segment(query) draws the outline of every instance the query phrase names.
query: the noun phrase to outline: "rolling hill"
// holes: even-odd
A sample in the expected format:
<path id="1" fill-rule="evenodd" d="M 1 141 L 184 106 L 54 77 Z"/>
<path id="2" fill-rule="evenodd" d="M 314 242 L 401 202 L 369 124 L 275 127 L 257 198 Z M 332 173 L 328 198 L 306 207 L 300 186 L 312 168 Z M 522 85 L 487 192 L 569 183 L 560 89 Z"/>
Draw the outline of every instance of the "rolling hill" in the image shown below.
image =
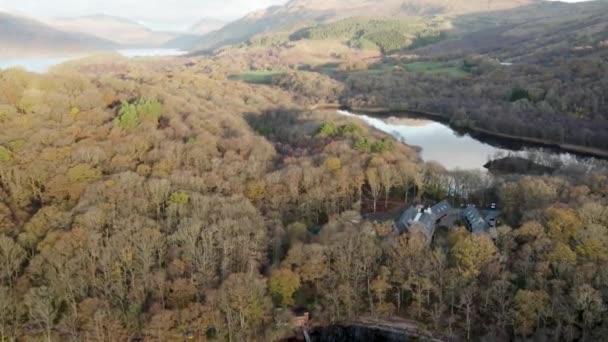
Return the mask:
<path id="1" fill-rule="evenodd" d="M 194 50 L 207 51 L 223 46 L 243 42 L 255 35 L 306 22 L 321 23 L 331 23 L 345 18 L 365 16 L 372 17 L 437 16 L 454 16 L 471 13 L 484 12 L 508 9 L 540 2 L 542 0 L 457 0 L 453 1 L 437 0 L 293 0 L 282 6 L 274 6 L 262 11 L 252 13 L 237 21 L 227 25 L 216 31 L 207 34 L 194 46 Z"/>
<path id="2" fill-rule="evenodd" d="M 43 23 L 26 17 L 4 13 L 0 13 L 0 52 L 0 57 L 9 58 L 31 56 L 87 53 L 115 49 L 117 44 L 113 42 L 97 37 L 83 33 L 72 33 L 59 30 Z"/>

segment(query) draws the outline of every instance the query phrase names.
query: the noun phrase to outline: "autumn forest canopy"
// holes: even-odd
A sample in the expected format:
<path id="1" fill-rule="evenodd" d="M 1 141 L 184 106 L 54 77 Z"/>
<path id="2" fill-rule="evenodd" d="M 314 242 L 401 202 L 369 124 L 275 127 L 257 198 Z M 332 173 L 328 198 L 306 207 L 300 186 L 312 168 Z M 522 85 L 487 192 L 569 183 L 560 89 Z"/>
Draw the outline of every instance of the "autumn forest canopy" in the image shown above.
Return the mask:
<path id="1" fill-rule="evenodd" d="M 580 159 L 570 165 L 553 160 L 537 173 L 447 169 L 438 162 L 422 160 L 418 149 L 370 127 L 357 118 L 336 114 L 338 107 L 397 116 L 414 111 L 464 132 L 527 141 L 600 157 L 608 151 L 608 22 L 605 1 L 588 5 L 530 4 L 548 9 L 540 15 L 499 0 L 487 13 L 462 16 L 470 7 L 450 7 L 444 18 L 436 9 L 392 18 L 381 12 L 322 20 L 308 12 L 301 12 L 302 22 L 270 22 L 278 18 L 292 18 L 283 7 L 268 12 L 255 23 L 274 28 L 240 37 L 244 23 L 228 24 L 230 44 L 203 55 L 134 59 L 103 55 L 76 60 L 52 68 L 48 73 L 32 73 L 19 68 L 0 70 L 0 341 L 287 341 L 301 333 L 294 320 L 302 309 L 310 314 L 310 332 L 363 319 L 409 322 L 417 327 L 417 338 L 462 341 L 560 340 L 567 341 L 602 340 L 608 333 L 608 174 L 605 160 Z M 474 234 L 463 219 L 439 223 L 431 239 L 413 228 L 400 234 L 395 221 L 411 205 L 429 206 L 445 200 L 456 210 L 468 204 L 481 208 L 498 207 L 500 215 L 492 234 Z M 214 43 L 222 29 L 206 37 Z M 565 17 L 565 6 L 578 6 Z"/>

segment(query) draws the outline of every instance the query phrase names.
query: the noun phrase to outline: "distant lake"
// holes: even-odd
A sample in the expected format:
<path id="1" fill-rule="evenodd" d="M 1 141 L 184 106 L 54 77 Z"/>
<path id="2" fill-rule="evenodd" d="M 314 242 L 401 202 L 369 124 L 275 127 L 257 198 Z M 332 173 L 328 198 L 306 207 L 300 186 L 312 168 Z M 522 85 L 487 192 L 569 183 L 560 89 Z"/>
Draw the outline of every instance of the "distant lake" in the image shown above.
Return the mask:
<path id="1" fill-rule="evenodd" d="M 392 136 L 396 139 L 409 145 L 421 147 L 421 157 L 426 161 L 436 161 L 448 169 L 481 169 L 496 153 L 507 152 L 509 150 L 496 147 L 480 141 L 466 134 L 461 134 L 444 124 L 425 119 L 411 118 L 395 118 L 383 119 L 341 111 L 338 112 L 343 115 L 357 117 L 373 127 Z"/>
<path id="2" fill-rule="evenodd" d="M 33 72 L 43 73 L 48 71 L 50 67 L 72 60 L 83 57 L 72 57 L 58 56 L 56 57 L 28 58 L 0 59 L 0 69 L 5 69 L 15 67 L 20 67 Z M 122 55 L 128 57 L 139 57 L 172 56 L 179 56 L 188 53 L 184 51 L 175 49 L 125 49 L 116 51 Z"/>

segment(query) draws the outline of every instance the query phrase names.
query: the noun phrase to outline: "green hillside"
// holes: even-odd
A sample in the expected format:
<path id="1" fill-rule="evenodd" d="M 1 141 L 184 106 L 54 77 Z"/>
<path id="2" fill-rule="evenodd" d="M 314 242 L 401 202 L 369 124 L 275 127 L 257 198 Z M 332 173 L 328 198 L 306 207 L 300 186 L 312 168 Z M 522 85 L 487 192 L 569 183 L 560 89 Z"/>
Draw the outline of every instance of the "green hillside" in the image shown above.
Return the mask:
<path id="1" fill-rule="evenodd" d="M 335 23 L 345 19 L 356 17 L 381 17 L 394 19 L 409 17 L 433 17 L 442 16 L 451 18 L 462 14 L 487 12 L 512 8 L 540 2 L 542 0 L 456 0 L 452 1 L 438 0 L 386 0 L 380 1 L 358 0 L 292 0 L 281 6 L 276 6 L 250 14 L 240 19 L 202 37 L 197 43 L 193 45 L 192 50 L 202 52 L 208 52 L 227 45 L 239 44 L 247 41 L 257 35 L 271 32 L 308 22 L 316 23 L 320 25 Z M 333 27 L 350 30 L 350 25 L 343 23 Z M 396 38 L 395 32 L 388 34 Z"/>
<path id="2" fill-rule="evenodd" d="M 289 43 L 307 40 L 314 41 L 333 41 L 344 44 L 352 48 L 364 50 L 379 50 L 385 53 L 396 52 L 415 45 L 417 47 L 443 39 L 444 35 L 441 29 L 445 22 L 444 20 L 419 17 L 408 17 L 396 19 L 382 18 L 354 17 L 327 24 L 308 24 L 257 35 L 248 40 L 245 46 L 254 47 L 284 46 Z"/>
<path id="3" fill-rule="evenodd" d="M 363 49 L 374 48 L 378 48 L 385 52 L 392 52 L 404 49 L 412 45 L 415 39 L 419 37 L 436 37 L 440 35 L 440 27 L 443 21 L 419 17 L 409 17 L 397 19 L 357 17 L 359 18 L 350 18 L 333 23 L 320 25 L 301 30 L 293 35 L 291 39 L 300 39 L 323 40 L 332 39 L 343 40 L 347 42 L 349 46 Z"/>

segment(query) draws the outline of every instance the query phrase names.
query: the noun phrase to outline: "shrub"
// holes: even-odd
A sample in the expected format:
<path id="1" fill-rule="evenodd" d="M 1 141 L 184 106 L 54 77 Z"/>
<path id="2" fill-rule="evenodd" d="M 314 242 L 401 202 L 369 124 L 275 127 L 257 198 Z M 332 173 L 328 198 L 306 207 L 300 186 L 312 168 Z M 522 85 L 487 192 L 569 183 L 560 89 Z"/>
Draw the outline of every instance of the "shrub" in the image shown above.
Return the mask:
<path id="1" fill-rule="evenodd" d="M 78 164 L 68 170 L 67 174 L 68 178 L 71 182 L 82 182 L 89 183 L 97 180 L 101 177 L 101 173 L 98 169 L 94 168 L 87 164 Z"/>
<path id="2" fill-rule="evenodd" d="M 177 191 L 173 193 L 172 193 L 170 197 L 169 198 L 169 202 L 173 204 L 179 204 L 183 205 L 188 203 L 190 199 L 188 193 L 187 193 L 183 191 Z"/>
<path id="3" fill-rule="evenodd" d="M 394 146 L 392 141 L 386 139 L 382 139 L 376 141 L 371 144 L 371 148 L 370 148 L 372 153 L 381 153 L 393 150 Z"/>
<path id="4" fill-rule="evenodd" d="M 369 139 L 362 137 L 357 137 L 354 144 L 354 148 L 360 151 L 367 152 L 369 152 L 371 149 L 371 143 L 369 140 Z"/>
<path id="5" fill-rule="evenodd" d="M 337 126 L 332 122 L 326 122 L 321 125 L 316 135 L 323 137 L 338 137 L 342 138 L 349 137 L 354 137 L 354 148 L 363 152 L 380 153 L 393 150 L 394 146 L 392 141 L 386 139 L 374 140 L 368 138 L 363 135 L 364 131 L 359 125 L 352 123 L 344 124 L 346 125 Z M 329 168 L 326 160 L 325 166 Z"/>
<path id="6" fill-rule="evenodd" d="M 510 101 L 513 102 L 524 99 L 530 100 L 529 94 L 527 90 L 520 87 L 516 87 L 512 89 L 510 97 Z"/>
<path id="7" fill-rule="evenodd" d="M 338 129 L 336 125 L 332 122 L 326 122 L 321 125 L 321 126 L 318 131 L 317 134 L 324 137 L 330 137 L 334 136 L 338 133 Z"/>
<path id="8" fill-rule="evenodd" d="M 328 171 L 335 172 L 341 169 L 342 165 L 341 166 L 341 161 L 339 158 L 333 157 L 328 157 L 325 162 L 325 166 Z"/>
<path id="9" fill-rule="evenodd" d="M 363 37 L 353 39 L 348 42 L 348 45 L 352 48 L 363 50 L 378 50 L 378 45 L 372 41 Z"/>
<path id="10" fill-rule="evenodd" d="M 362 128 L 356 124 L 352 123 L 344 124 L 346 125 L 337 126 L 332 122 L 326 122 L 322 124 L 317 133 L 317 135 L 324 137 L 336 137 L 355 136 L 360 136 L 363 132 Z"/>
<path id="11" fill-rule="evenodd" d="M 140 99 L 135 103 L 137 111 L 141 118 L 145 120 L 149 119 L 157 123 L 160 118 L 162 114 L 162 104 L 158 100 L 154 99 Z"/>
<path id="12" fill-rule="evenodd" d="M 162 115 L 162 105 L 157 99 L 151 99 L 141 98 L 131 103 L 126 101 L 122 101 L 119 111 L 119 115 L 116 122 L 119 127 L 125 129 L 129 129 L 137 127 L 142 121 L 151 122 L 155 125 L 157 125 L 159 120 Z"/>
<path id="13" fill-rule="evenodd" d="M 384 139 L 373 141 L 367 138 L 361 137 L 356 138 L 354 146 L 357 150 L 365 152 L 377 153 L 381 153 L 394 150 L 394 146 L 392 141 Z"/>
<path id="14" fill-rule="evenodd" d="M 301 281 L 299 275 L 289 269 L 280 269 L 272 272 L 269 281 L 269 290 L 273 298 L 279 305 L 286 306 L 290 306 L 295 304 L 293 297 L 294 293 L 301 287 Z"/>
<path id="15" fill-rule="evenodd" d="M 262 180 L 254 180 L 256 181 L 251 181 L 247 183 L 245 191 L 245 196 L 250 200 L 255 202 L 264 199 L 266 196 L 266 183 Z"/>
<path id="16" fill-rule="evenodd" d="M 137 127 L 140 123 L 139 116 L 137 110 L 135 106 L 126 102 L 123 102 L 119 111 L 119 115 L 117 123 L 120 128 L 124 129 L 128 129 Z"/>
<path id="17" fill-rule="evenodd" d="M 338 128 L 338 134 L 342 136 L 351 135 L 358 135 L 362 133 L 362 128 L 356 124 L 352 123 L 348 123 L 350 124 L 343 125 Z"/>
<path id="18" fill-rule="evenodd" d="M 12 160 L 12 155 L 11 151 L 4 147 L 0 146 L 0 162 L 7 162 L 11 160 Z"/>
<path id="19" fill-rule="evenodd" d="M 427 33 L 429 34 L 421 33 L 417 34 L 410 47 L 412 49 L 414 49 L 434 44 L 438 43 L 448 38 L 447 32 L 442 31 L 438 33 Z"/>
<path id="20" fill-rule="evenodd" d="M 297 95 L 297 97 L 303 101 L 316 104 L 322 102 L 334 102 L 338 101 L 339 96 L 343 91 L 343 85 L 328 76 L 313 72 L 303 72 L 289 72 L 274 76 L 271 81 L 272 84 Z"/>
<path id="21" fill-rule="evenodd" d="M 386 31 L 380 31 L 371 33 L 365 36 L 366 39 L 374 43 L 379 46 L 383 53 L 388 53 L 398 51 L 406 48 L 411 45 L 411 40 L 406 39 L 404 35 L 399 32 L 392 30 L 388 30 Z"/>

